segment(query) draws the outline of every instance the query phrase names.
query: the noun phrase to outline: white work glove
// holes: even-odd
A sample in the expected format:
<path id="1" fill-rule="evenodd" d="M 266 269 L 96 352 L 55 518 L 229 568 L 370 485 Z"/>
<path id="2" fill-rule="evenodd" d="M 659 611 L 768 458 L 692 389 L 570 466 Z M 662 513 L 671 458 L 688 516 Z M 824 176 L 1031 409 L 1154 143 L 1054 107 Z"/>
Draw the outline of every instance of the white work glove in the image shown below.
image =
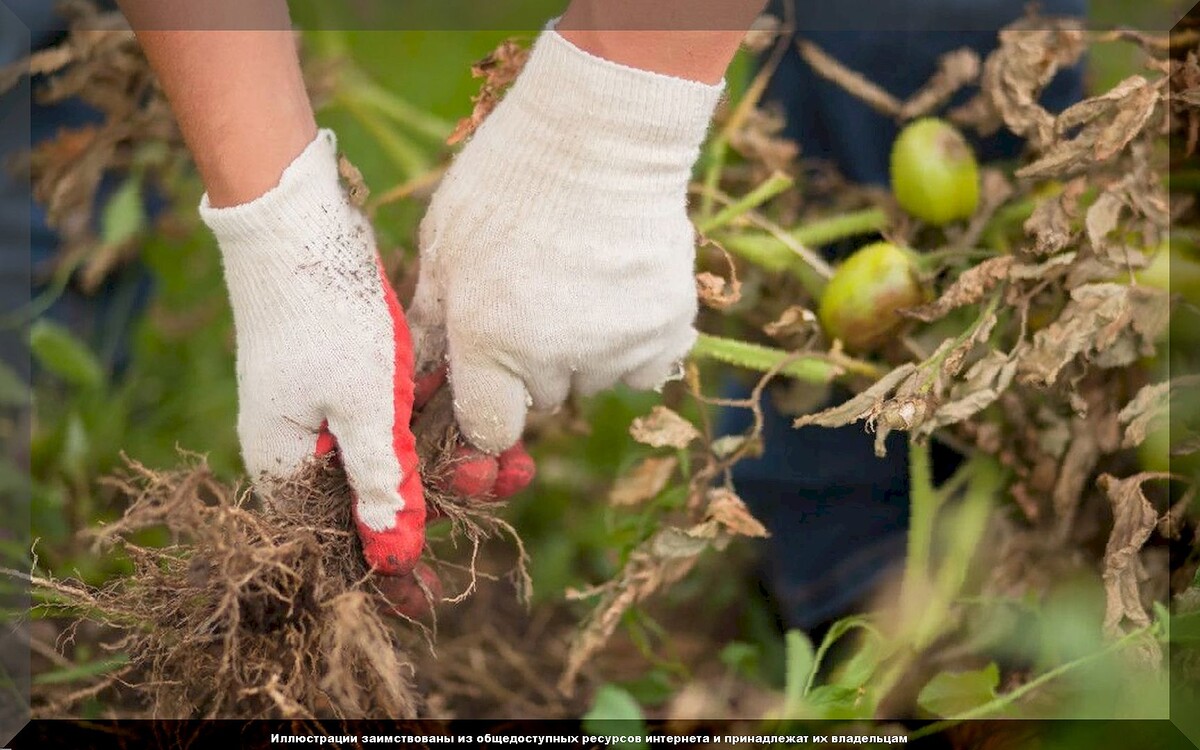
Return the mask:
<path id="1" fill-rule="evenodd" d="M 554 409 L 573 391 L 586 395 L 623 383 L 637 389 L 655 389 L 676 373 L 695 340 L 696 293 L 693 272 L 696 234 L 686 212 L 688 180 L 722 88 L 628 67 L 588 54 L 568 42 L 550 27 L 539 38 L 519 79 L 454 161 L 434 197 L 420 229 L 421 272 L 410 316 L 419 364 L 447 357 L 457 419 L 466 437 L 483 451 L 500 452 L 520 437 L 528 408 Z"/>
<path id="2" fill-rule="evenodd" d="M 404 315 L 380 265 L 370 224 L 350 203 L 338 177 L 335 135 L 323 130 L 283 173 L 279 185 L 250 203 L 228 208 L 212 208 L 205 195 L 199 211 L 219 242 L 236 327 L 239 404 L 238 430 L 245 463 L 257 488 L 269 502 L 278 480 L 292 477 L 314 456 L 336 448 L 355 496 L 354 516 L 367 563 L 381 574 L 406 575 L 416 563 L 424 545 L 425 506 L 410 421 L 413 397 L 412 344 Z"/>

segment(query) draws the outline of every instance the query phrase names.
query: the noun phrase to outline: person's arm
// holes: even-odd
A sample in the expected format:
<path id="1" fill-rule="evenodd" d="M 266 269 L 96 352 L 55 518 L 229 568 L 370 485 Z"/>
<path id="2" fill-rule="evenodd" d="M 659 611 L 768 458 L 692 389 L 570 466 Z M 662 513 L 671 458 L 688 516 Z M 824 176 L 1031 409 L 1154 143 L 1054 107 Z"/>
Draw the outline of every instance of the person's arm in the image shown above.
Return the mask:
<path id="1" fill-rule="evenodd" d="M 721 81 L 747 30 L 766 4 L 766 0 L 605 0 L 573 0 L 557 25 L 560 34 L 577 47 L 599 57 L 635 68 L 713 84 Z"/>
<path id="2" fill-rule="evenodd" d="M 574 0 L 563 17 L 548 26 L 534 45 L 522 73 L 449 168 L 420 227 L 421 272 L 410 313 L 420 369 L 448 361 L 458 423 L 467 439 L 487 452 L 501 452 L 521 436 L 528 409 L 553 410 L 572 393 L 593 394 L 621 383 L 637 389 L 655 389 L 679 371 L 696 338 L 695 233 L 687 213 L 687 186 L 716 105 L 724 92 L 723 75 L 748 27 L 766 3 L 761 0 Z"/>
<path id="3" fill-rule="evenodd" d="M 335 134 L 317 128 L 303 79 L 285 0 L 119 0 L 170 103 L 206 189 L 199 212 L 218 240 L 236 330 L 239 410 L 238 431 L 245 465 L 265 501 L 281 513 L 289 512 L 288 499 L 277 493 L 316 457 L 335 450 L 354 493 L 353 514 L 367 564 L 381 574 L 408 575 L 423 550 L 426 511 L 410 421 L 414 398 L 412 347 L 406 320 L 380 262 L 370 222 L 351 204 L 339 179 Z M 533 467 L 519 447 L 502 458 L 459 462 L 460 469 L 475 468 L 475 482 L 451 484 L 487 496 L 515 492 L 529 481 Z"/>
<path id="4" fill-rule="evenodd" d="M 285 168 L 315 139 L 318 130 L 300 70 L 295 41 L 285 0 L 254 0 L 239 5 L 223 0 L 198 3 L 169 0 L 120 0 L 119 4 L 131 24 L 169 100 L 214 207 L 232 206 L 256 198 L 278 183 Z"/>

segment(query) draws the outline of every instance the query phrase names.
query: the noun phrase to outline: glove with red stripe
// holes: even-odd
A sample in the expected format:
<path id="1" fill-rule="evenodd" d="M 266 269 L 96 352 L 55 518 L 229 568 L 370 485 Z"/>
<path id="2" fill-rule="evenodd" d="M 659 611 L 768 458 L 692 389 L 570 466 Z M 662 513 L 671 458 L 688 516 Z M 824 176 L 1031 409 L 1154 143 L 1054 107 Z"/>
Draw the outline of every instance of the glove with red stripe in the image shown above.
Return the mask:
<path id="1" fill-rule="evenodd" d="M 371 228 L 363 216 L 351 206 L 338 178 L 335 136 L 323 130 L 284 172 L 277 186 L 251 202 L 229 208 L 213 208 L 205 195 L 199 212 L 219 241 L 236 328 L 239 405 L 238 429 L 244 461 L 259 491 L 269 500 L 276 480 L 293 476 L 313 456 L 336 448 L 354 493 L 354 517 L 367 563 L 378 572 L 395 576 L 411 571 L 423 549 L 426 512 L 413 437 L 409 427 L 413 396 L 412 344 L 404 315 L 380 265 Z"/>
<path id="2" fill-rule="evenodd" d="M 312 457 L 336 451 L 354 494 L 353 514 L 367 564 L 377 573 L 405 578 L 387 582 L 389 587 L 407 590 L 424 545 L 426 510 L 411 420 L 415 395 L 426 400 L 445 378 L 444 372 L 422 379 L 422 394 L 414 394 L 412 342 L 403 312 L 381 266 L 372 229 L 363 215 L 351 205 L 338 177 L 335 136 L 323 129 L 283 173 L 276 187 L 247 204 L 214 209 L 205 195 L 199 211 L 219 242 L 236 328 L 239 401 L 238 429 L 244 461 L 259 491 L 268 503 L 279 481 L 294 476 Z M 532 462 L 521 448 L 503 459 L 465 451 L 449 481 L 451 490 L 476 499 L 502 498 L 524 487 L 532 477 Z"/>

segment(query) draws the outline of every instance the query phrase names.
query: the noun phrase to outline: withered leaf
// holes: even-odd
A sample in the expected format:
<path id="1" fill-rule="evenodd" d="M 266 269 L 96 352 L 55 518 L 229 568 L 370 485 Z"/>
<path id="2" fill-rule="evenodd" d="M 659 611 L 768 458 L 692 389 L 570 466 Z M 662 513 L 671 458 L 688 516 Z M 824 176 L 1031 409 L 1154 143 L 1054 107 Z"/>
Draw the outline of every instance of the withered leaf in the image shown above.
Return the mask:
<path id="1" fill-rule="evenodd" d="M 654 555 L 664 559 L 690 558 L 699 554 L 709 547 L 717 536 L 718 530 L 714 523 L 702 523 L 685 530 L 675 527 L 667 527 L 662 529 L 651 538 L 649 546 Z"/>
<path id="2" fill-rule="evenodd" d="M 715 521 L 706 521 L 689 529 L 663 527 L 631 553 L 623 568 L 615 578 L 587 593 L 600 595 L 600 599 L 576 632 L 572 639 L 558 687 L 565 694 L 570 695 L 579 672 L 592 656 L 604 646 L 630 607 L 650 596 L 662 587 L 680 579 L 693 567 L 698 555 L 710 546 L 719 546 L 724 538 Z"/>
<path id="3" fill-rule="evenodd" d="M 729 532 L 736 535 L 755 537 L 765 537 L 770 536 L 766 529 L 752 514 L 738 495 L 725 487 L 709 489 L 708 496 L 707 518 L 716 521 Z"/>
<path id="4" fill-rule="evenodd" d="M 793 426 L 799 428 L 810 424 L 827 427 L 838 427 L 858 421 L 866 417 L 873 407 L 877 406 L 903 382 L 918 369 L 914 363 L 905 363 L 885 375 L 868 388 L 838 406 L 829 408 L 814 414 L 800 416 L 793 422 Z"/>
<path id="5" fill-rule="evenodd" d="M 1094 250 L 1100 255 L 1106 255 L 1110 244 L 1109 235 L 1118 225 L 1124 205 L 1120 197 L 1112 192 L 1103 192 L 1088 210 L 1085 219 L 1085 226 L 1088 238 Z"/>
<path id="6" fill-rule="evenodd" d="M 1077 257 L 1077 252 L 1070 252 L 1056 255 L 1041 263 L 1035 264 L 1018 263 L 1010 267 L 1008 275 L 1011 280 L 1045 280 L 1054 278 L 1074 263 Z"/>
<path id="7" fill-rule="evenodd" d="M 1150 119 L 1160 99 L 1159 89 L 1143 81 L 1141 86 L 1116 107 L 1116 115 L 1097 135 L 1094 150 L 1094 158 L 1099 161 L 1106 161 L 1124 149 L 1143 129 Z"/>
<path id="8" fill-rule="evenodd" d="M 522 70 L 528 58 L 530 51 L 514 39 L 507 39 L 492 52 L 472 66 L 472 76 L 485 79 L 479 93 L 472 97 L 474 106 L 470 115 L 460 120 L 447 140 L 447 145 L 453 145 L 465 140 L 476 130 L 499 103 L 505 91 Z"/>
<path id="9" fill-rule="evenodd" d="M 711 308 L 719 310 L 726 310 L 739 301 L 741 297 L 741 283 L 735 274 L 728 284 L 725 279 L 711 272 L 699 272 L 696 276 L 697 295 L 702 303 Z"/>
<path id="10" fill-rule="evenodd" d="M 1123 80 L 1115 86 L 1102 94 L 1085 99 L 1072 105 L 1061 112 L 1056 119 L 1055 128 L 1059 134 L 1064 134 L 1077 127 L 1089 123 L 1102 115 L 1110 113 L 1113 105 L 1117 105 L 1140 89 L 1145 87 L 1147 83 L 1142 75 L 1134 75 Z"/>
<path id="11" fill-rule="evenodd" d="M 1086 417 L 1074 416 L 1070 426 L 1070 437 L 1057 470 L 1052 493 L 1052 501 L 1057 521 L 1057 532 L 1061 538 L 1065 538 L 1074 524 L 1075 517 L 1081 501 L 1082 493 L 1102 453 L 1100 442 L 1094 431 L 1092 421 Z"/>
<path id="12" fill-rule="evenodd" d="M 1152 288 L 1111 283 L 1081 285 L 1071 291 L 1071 299 L 1058 320 L 1034 334 L 1032 345 L 1021 361 L 1022 381 L 1038 384 L 1053 384 L 1064 367 L 1081 354 L 1099 367 L 1113 367 L 1126 365 L 1138 358 L 1153 353 L 1155 340 L 1164 332 L 1169 316 L 1167 293 Z"/>
<path id="13" fill-rule="evenodd" d="M 1067 174 L 1098 162 L 1107 161 L 1121 151 L 1144 129 L 1161 97 L 1157 85 L 1149 83 L 1139 76 L 1134 76 L 1106 94 L 1080 103 L 1063 113 L 1055 122 L 1056 140 L 1046 139 L 1042 157 L 1016 171 L 1017 177 L 1034 178 Z M 1083 118 L 1088 122 L 1074 137 L 1067 138 L 1062 135 L 1077 126 Z"/>
<path id="14" fill-rule="evenodd" d="M 1148 432 L 1161 423 L 1167 416 L 1171 384 L 1169 381 L 1149 384 L 1141 388 L 1138 392 L 1119 412 L 1118 420 L 1124 427 L 1123 448 L 1131 448 L 1141 444 L 1145 439 Z"/>
<path id="15" fill-rule="evenodd" d="M 365 205 L 370 193 L 360 170 L 344 154 L 338 153 L 338 171 L 347 188 L 347 194 L 351 204 L 355 207 L 360 209 Z"/>
<path id="16" fill-rule="evenodd" d="M 1017 370 L 1018 358 L 994 351 L 973 365 L 968 371 L 963 382 L 956 384 L 945 402 L 940 405 L 930 418 L 920 425 L 917 434 L 928 435 L 938 428 L 967 420 L 997 401 L 1012 383 Z"/>
<path id="17" fill-rule="evenodd" d="M 980 344 L 988 340 L 998 321 L 998 315 L 994 312 L 989 312 L 986 317 L 980 320 L 972 332 L 962 342 L 958 344 L 946 354 L 941 370 L 943 377 L 950 378 L 956 376 L 961 370 L 968 356 Z M 947 340 L 952 344 L 952 340 Z"/>
<path id="18" fill-rule="evenodd" d="M 1142 486 L 1145 481 L 1165 476 L 1145 471 L 1122 480 L 1105 473 L 1096 482 L 1108 495 L 1113 511 L 1113 528 L 1106 545 L 1103 576 L 1105 586 L 1106 604 L 1103 626 L 1110 638 L 1122 635 L 1126 621 L 1139 628 L 1150 624 L 1150 618 L 1142 605 L 1139 585 L 1146 575 L 1139 553 L 1157 524 L 1158 514 L 1143 493 Z"/>
<path id="19" fill-rule="evenodd" d="M 1036 149 L 1052 142 L 1054 119 L 1038 102 L 1042 90 L 1061 68 L 1075 64 L 1086 49 L 1085 33 L 1078 23 L 1067 19 L 1055 20 L 1023 18 L 999 32 L 1000 47 L 985 62 L 981 88 L 991 106 L 1011 131 L 1030 140 Z"/>
<path id="20" fill-rule="evenodd" d="M 763 329 L 765 333 L 773 338 L 779 339 L 785 337 L 810 335 L 818 330 L 817 316 L 810 310 L 798 305 L 792 305 L 785 309 L 776 320 L 765 325 Z"/>
<path id="21" fill-rule="evenodd" d="M 1060 195 L 1054 198 L 1047 198 L 1039 201 L 1032 214 L 1023 227 L 1026 234 L 1033 236 L 1035 241 L 1031 251 L 1037 255 L 1050 255 L 1060 252 L 1072 242 L 1075 234 L 1073 223 L 1078 210 L 1078 199 L 1087 186 L 1086 181 L 1081 178 L 1068 182 Z"/>
<path id="22" fill-rule="evenodd" d="M 926 322 L 938 320 L 954 309 L 979 302 L 985 295 L 1006 278 L 1009 268 L 1015 263 L 1012 255 L 1005 255 L 988 259 L 962 273 L 937 300 L 931 303 L 904 311 L 905 315 Z"/>
<path id="23" fill-rule="evenodd" d="M 672 410 L 662 405 L 655 405 L 649 415 L 634 419 L 630 427 L 630 434 L 638 442 L 656 447 L 684 448 L 694 440 L 700 437 L 700 433 L 693 424 Z"/>
<path id="24" fill-rule="evenodd" d="M 655 457 L 651 456 L 644 459 L 631 471 L 618 478 L 609 494 L 609 502 L 616 506 L 634 505 L 654 497 L 665 488 L 678 463 L 676 456 Z"/>

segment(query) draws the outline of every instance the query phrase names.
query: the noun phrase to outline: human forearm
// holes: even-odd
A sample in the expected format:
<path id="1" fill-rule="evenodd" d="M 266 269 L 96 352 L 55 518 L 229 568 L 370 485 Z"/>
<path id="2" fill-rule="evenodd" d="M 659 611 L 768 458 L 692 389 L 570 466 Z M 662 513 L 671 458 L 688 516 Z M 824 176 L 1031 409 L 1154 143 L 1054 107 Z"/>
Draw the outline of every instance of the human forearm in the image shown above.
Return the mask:
<path id="1" fill-rule="evenodd" d="M 214 207 L 234 205 L 254 199 L 278 183 L 283 170 L 313 141 L 317 130 L 310 102 L 305 91 L 285 0 L 253 2 L 255 17 L 242 24 L 235 23 L 242 12 L 226 0 L 198 5 L 180 0 L 119 0 L 166 93 Z"/>
<path id="2" fill-rule="evenodd" d="M 651 3 L 640 0 L 573 0 L 557 27 L 562 36 L 581 49 L 603 58 L 637 68 L 709 83 L 716 83 L 721 80 L 747 29 L 766 4 L 765 0 L 661 0 Z"/>

